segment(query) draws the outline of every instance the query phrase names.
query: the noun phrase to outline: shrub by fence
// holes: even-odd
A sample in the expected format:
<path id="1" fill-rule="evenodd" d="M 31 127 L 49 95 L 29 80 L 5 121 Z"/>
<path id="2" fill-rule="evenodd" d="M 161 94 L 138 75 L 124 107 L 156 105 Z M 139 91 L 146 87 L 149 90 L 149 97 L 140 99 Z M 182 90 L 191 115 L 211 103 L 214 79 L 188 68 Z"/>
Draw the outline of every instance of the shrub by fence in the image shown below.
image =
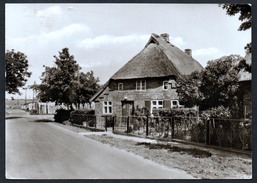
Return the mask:
<path id="1" fill-rule="evenodd" d="M 70 113 L 70 117 L 69 120 L 72 124 L 83 125 L 83 122 L 87 122 L 89 127 L 94 127 L 96 123 L 95 114 L 94 116 L 95 112 L 94 110 L 75 110 Z"/>
<path id="2" fill-rule="evenodd" d="M 69 120 L 70 115 L 71 111 L 71 110 L 62 109 L 58 109 L 54 115 L 54 121 L 57 122 L 61 123 L 67 120 Z"/>
<path id="3" fill-rule="evenodd" d="M 97 116 L 93 114 L 95 114 L 94 110 L 86 110 L 88 111 L 82 110 L 77 110 L 70 113 L 70 117 L 69 119 L 72 124 L 81 125 L 88 127 L 91 127 L 97 129 L 105 129 L 105 131 L 108 127 L 112 127 L 113 125 L 113 116 Z"/>

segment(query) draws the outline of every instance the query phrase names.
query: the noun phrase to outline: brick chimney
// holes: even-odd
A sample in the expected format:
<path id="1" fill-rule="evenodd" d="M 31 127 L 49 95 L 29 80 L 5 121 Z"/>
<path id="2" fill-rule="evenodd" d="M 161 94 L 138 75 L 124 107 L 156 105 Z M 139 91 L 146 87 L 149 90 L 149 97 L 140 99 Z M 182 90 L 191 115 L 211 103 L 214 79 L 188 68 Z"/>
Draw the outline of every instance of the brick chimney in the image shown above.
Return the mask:
<path id="1" fill-rule="evenodd" d="M 192 57 L 192 50 L 190 49 L 185 49 L 185 53 Z"/>
<path id="2" fill-rule="evenodd" d="M 160 36 L 167 42 L 169 42 L 169 34 L 167 33 L 162 33 Z"/>

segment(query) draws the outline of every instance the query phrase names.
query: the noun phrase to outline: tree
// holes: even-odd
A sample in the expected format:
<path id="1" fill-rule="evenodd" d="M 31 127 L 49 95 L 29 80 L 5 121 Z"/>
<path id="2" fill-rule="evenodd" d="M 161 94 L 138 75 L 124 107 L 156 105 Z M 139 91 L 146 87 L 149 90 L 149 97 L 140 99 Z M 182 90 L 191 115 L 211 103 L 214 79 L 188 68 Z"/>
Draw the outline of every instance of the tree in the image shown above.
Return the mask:
<path id="1" fill-rule="evenodd" d="M 73 91 L 72 97 L 71 95 L 73 103 L 77 104 L 78 108 L 79 108 L 80 104 L 85 105 L 85 103 L 89 103 L 90 105 L 90 98 L 99 90 L 100 86 L 98 83 L 99 82 L 99 78 L 95 78 L 94 75 L 93 71 L 89 71 L 91 72 L 87 72 L 86 74 L 82 72 L 79 73 L 75 81 L 74 80 L 73 88 L 72 93 Z"/>
<path id="2" fill-rule="evenodd" d="M 226 11 L 229 16 L 233 16 L 238 13 L 240 14 L 239 19 L 242 22 L 238 30 L 240 31 L 244 31 L 251 28 L 252 24 L 252 18 L 251 9 L 251 5 L 249 4 L 224 4 L 223 3 L 222 8 L 226 10 Z"/>
<path id="3" fill-rule="evenodd" d="M 177 90 L 179 97 L 183 102 L 184 100 L 185 105 L 189 107 L 192 107 L 196 105 L 199 105 L 203 97 L 201 92 L 199 90 L 200 85 L 201 87 L 202 79 L 201 81 L 202 76 L 202 72 L 200 72 L 196 71 L 189 75 L 181 76 L 183 77 L 178 78 L 178 82 L 177 80 L 179 86 Z"/>
<path id="4" fill-rule="evenodd" d="M 238 83 L 238 73 L 241 68 L 237 66 L 243 58 L 238 55 L 232 55 L 228 56 L 225 56 L 215 60 L 209 61 L 205 70 L 199 73 L 195 72 L 188 76 L 185 76 L 177 81 L 180 87 L 177 91 L 180 99 L 184 100 L 186 104 L 190 107 L 194 105 L 199 105 L 201 110 L 204 110 L 219 106 L 230 107 L 234 105 L 237 100 L 239 84 Z"/>
<path id="5" fill-rule="evenodd" d="M 240 31 L 244 31 L 251 28 L 252 26 L 252 20 L 251 5 L 249 4 L 224 4 L 223 3 L 222 8 L 226 10 L 226 12 L 229 16 L 233 16 L 239 13 L 239 20 L 242 21 L 241 25 L 240 25 L 238 30 Z M 245 47 L 245 49 L 251 53 L 251 43 L 248 43 Z"/>
<path id="6" fill-rule="evenodd" d="M 5 59 L 6 69 L 5 67 L 6 75 L 6 90 L 9 94 L 13 94 L 17 93 L 20 94 L 19 89 L 19 87 L 21 87 L 25 85 L 27 81 L 27 77 L 28 79 L 31 75 L 31 72 L 28 72 L 28 63 L 27 56 L 23 53 L 18 51 L 16 52 L 12 49 L 11 51 L 7 50 L 7 52 L 5 54 Z"/>
<path id="7" fill-rule="evenodd" d="M 44 66 L 45 70 L 42 74 L 42 79 L 41 77 L 42 83 L 39 85 L 34 85 L 32 88 L 38 91 L 38 97 L 42 102 L 51 101 L 55 101 L 57 105 L 63 103 L 73 109 L 72 104 L 83 104 L 87 103 L 93 94 L 98 90 L 99 86 L 97 83 L 99 79 L 94 77 L 92 71 L 85 74 L 82 72 L 80 72 L 80 67 L 74 59 L 74 55 L 70 55 L 68 48 L 64 48 L 60 53 L 59 51 L 59 56 L 54 56 L 55 60 L 55 67 L 50 67 Z"/>
<path id="8" fill-rule="evenodd" d="M 70 55 L 68 48 L 63 48 L 61 52 L 59 52 L 59 56 L 54 56 L 55 60 L 55 66 L 53 67 L 49 67 L 45 66 L 45 70 L 42 74 L 42 84 L 36 88 L 39 90 L 39 98 L 45 101 L 54 101 L 58 104 L 62 104 L 63 103 L 72 108 L 72 102 L 70 98 L 70 96 L 72 92 L 72 88 L 73 82 L 75 79 L 76 74 L 80 70 L 79 66 L 75 60 L 73 55 Z"/>
<path id="9" fill-rule="evenodd" d="M 239 70 L 237 67 L 238 63 L 244 58 L 238 55 L 231 55 L 229 56 L 225 56 L 207 63 L 207 66 L 203 72 L 202 77 L 202 81 L 201 85 L 199 89 L 202 93 L 204 97 L 202 101 L 201 100 L 201 105 L 203 109 L 208 109 L 214 107 L 222 106 L 227 107 L 231 107 L 237 100 L 239 84 L 238 82 L 239 78 L 238 74 Z"/>

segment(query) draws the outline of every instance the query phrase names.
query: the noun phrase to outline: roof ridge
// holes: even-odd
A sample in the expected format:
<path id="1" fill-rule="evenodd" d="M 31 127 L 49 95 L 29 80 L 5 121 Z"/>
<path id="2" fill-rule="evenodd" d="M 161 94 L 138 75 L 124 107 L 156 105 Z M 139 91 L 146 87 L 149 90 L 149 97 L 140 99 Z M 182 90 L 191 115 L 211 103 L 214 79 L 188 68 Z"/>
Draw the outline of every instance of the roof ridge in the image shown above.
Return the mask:
<path id="1" fill-rule="evenodd" d="M 152 40 L 154 40 L 154 41 L 158 46 L 159 44 L 159 43 L 157 39 L 155 39 L 160 37 L 160 36 L 154 33 L 152 33 L 148 41 L 145 46 L 145 49 L 151 42 L 152 44 Z"/>

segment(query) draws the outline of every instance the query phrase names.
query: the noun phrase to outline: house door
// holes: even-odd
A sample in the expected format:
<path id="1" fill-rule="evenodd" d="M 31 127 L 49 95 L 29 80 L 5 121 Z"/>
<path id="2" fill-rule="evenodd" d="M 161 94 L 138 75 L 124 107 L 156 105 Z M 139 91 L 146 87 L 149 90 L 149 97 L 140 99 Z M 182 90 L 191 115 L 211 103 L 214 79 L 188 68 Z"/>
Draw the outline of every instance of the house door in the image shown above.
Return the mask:
<path id="1" fill-rule="evenodd" d="M 132 114 L 134 106 L 134 101 L 122 101 L 122 116 L 130 116 Z"/>

